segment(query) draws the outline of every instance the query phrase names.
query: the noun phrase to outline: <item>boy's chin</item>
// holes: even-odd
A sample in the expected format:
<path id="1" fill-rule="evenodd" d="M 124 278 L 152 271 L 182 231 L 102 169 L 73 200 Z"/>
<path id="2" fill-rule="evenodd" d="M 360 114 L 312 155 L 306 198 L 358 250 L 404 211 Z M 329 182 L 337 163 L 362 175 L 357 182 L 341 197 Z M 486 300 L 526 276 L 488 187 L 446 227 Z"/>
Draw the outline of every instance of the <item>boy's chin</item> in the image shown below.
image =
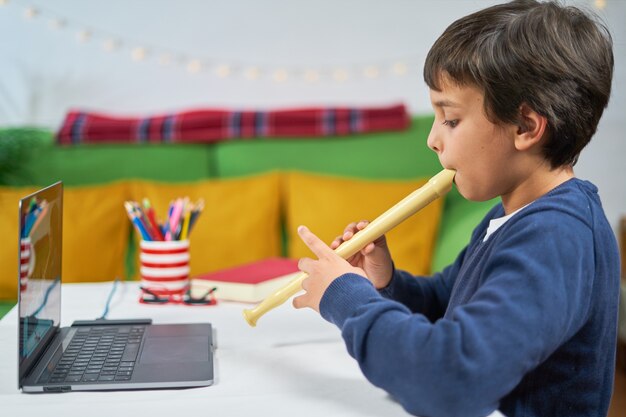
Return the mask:
<path id="1" fill-rule="evenodd" d="M 474 189 L 471 187 L 464 186 L 457 183 L 457 189 L 461 196 L 467 200 L 475 202 L 482 202 L 490 200 L 496 197 L 495 196 L 489 195 L 484 194 L 486 193 L 481 193 L 480 190 Z"/>

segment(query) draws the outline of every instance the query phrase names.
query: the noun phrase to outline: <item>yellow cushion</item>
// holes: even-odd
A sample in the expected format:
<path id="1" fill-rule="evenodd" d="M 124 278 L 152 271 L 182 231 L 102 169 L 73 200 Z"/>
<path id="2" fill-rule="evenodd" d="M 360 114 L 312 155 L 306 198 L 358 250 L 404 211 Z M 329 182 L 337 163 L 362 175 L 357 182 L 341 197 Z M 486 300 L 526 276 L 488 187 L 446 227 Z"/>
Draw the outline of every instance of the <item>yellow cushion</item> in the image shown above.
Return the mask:
<path id="1" fill-rule="evenodd" d="M 62 278 L 63 282 L 111 281 L 117 277 L 123 279 L 125 271 L 125 255 L 128 244 L 129 222 L 122 203 L 129 198 L 129 185 L 124 182 L 117 182 L 112 184 L 64 188 L 63 229 L 63 255 Z"/>
<path id="2" fill-rule="evenodd" d="M 296 258 L 314 256 L 297 235 L 296 230 L 299 225 L 306 225 L 318 236 L 329 245 L 336 236 L 341 234 L 348 223 L 365 219 L 371 221 L 425 183 L 428 179 L 408 181 L 376 181 L 317 175 L 293 172 L 288 175 L 285 184 L 288 243 L 288 256 Z M 442 209 L 442 199 L 438 199 L 390 231 L 386 236 L 396 267 L 417 274 L 430 274 L 430 264 Z"/>
<path id="3" fill-rule="evenodd" d="M 19 200 L 25 196 L 34 192 L 37 188 L 27 187 L 21 187 L 17 188 L 9 187 L 0 187 L 0 231 L 2 229 L 3 239 L 0 239 L 0 300 L 17 300 L 17 285 L 19 273 L 18 254 L 18 208 Z"/>
<path id="4" fill-rule="evenodd" d="M 123 183 L 101 186 L 64 188 L 64 196 L 62 278 L 64 282 L 100 281 L 111 280 L 117 276 L 124 277 L 124 255 L 127 248 L 128 232 L 129 225 L 122 205 L 127 196 L 127 186 Z M 17 188 L 6 188 L 0 188 L 0 229 L 5 234 L 5 239 L 0 240 L 0 299 L 17 299 L 18 203 L 20 199 L 38 189 L 33 187 Z"/>
<path id="5" fill-rule="evenodd" d="M 150 200 L 158 219 L 162 222 L 166 217 L 170 201 L 180 197 L 189 197 L 193 203 L 200 198 L 204 199 L 204 210 L 196 222 L 189 236 L 191 276 L 221 269 L 269 257 L 280 256 L 279 195 L 280 188 L 278 173 L 260 175 L 224 180 L 208 180 L 190 183 L 161 183 L 150 181 L 132 181 L 131 186 L 132 200 L 141 202 L 145 196 Z"/>

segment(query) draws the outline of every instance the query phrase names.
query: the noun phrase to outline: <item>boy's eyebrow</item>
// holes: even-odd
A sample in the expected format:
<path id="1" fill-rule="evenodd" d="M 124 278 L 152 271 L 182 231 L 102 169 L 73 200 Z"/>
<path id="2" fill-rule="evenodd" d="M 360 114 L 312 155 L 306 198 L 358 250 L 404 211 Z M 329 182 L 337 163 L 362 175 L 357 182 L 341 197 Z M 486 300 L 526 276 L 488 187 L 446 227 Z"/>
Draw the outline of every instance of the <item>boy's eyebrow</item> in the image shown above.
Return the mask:
<path id="1" fill-rule="evenodd" d="M 442 100 L 439 100 L 434 102 L 433 105 L 437 107 L 461 107 L 460 104 L 456 103 L 446 99 Z"/>

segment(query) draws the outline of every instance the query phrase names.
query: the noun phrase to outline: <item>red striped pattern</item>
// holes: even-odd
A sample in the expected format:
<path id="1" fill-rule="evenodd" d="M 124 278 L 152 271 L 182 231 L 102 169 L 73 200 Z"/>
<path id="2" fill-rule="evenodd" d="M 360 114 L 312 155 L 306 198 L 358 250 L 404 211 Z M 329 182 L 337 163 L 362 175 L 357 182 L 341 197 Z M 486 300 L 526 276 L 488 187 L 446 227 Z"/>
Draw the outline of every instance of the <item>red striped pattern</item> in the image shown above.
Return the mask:
<path id="1" fill-rule="evenodd" d="M 212 109 L 201 109 L 142 117 L 121 117 L 108 114 L 74 110 L 67 114 L 61 127 L 57 133 L 57 143 L 67 145 L 86 143 L 149 143 L 172 142 L 201 143 L 219 142 L 224 140 L 266 137 L 313 137 L 347 135 L 380 131 L 404 130 L 410 125 L 410 117 L 404 104 L 383 107 L 355 108 L 303 108 L 268 111 L 243 111 Z"/>
<path id="2" fill-rule="evenodd" d="M 190 269 L 189 264 L 189 241 L 141 241 L 140 246 L 140 273 L 142 286 L 157 294 L 162 296 L 171 295 L 182 295 L 189 289 L 189 273 Z"/>
<path id="3" fill-rule="evenodd" d="M 22 291 L 27 290 L 28 280 L 32 274 L 34 267 L 34 254 L 32 251 L 32 246 L 31 242 L 30 237 L 26 238 L 22 238 L 20 242 L 20 290 Z"/>

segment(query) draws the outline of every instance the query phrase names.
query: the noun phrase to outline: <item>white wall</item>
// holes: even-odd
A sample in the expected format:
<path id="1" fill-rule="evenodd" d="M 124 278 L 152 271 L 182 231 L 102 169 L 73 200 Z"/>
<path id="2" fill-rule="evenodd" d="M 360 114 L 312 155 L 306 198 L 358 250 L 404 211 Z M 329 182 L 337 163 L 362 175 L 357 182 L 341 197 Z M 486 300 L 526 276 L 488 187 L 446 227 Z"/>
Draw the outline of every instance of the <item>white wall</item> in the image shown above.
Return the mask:
<path id="1" fill-rule="evenodd" d="M 431 112 L 427 91 L 421 76 L 422 65 L 429 47 L 446 26 L 462 15 L 497 2 L 486 0 L 419 1 L 415 0 L 212 0 L 112 0 L 99 2 L 75 0 L 0 0 L 0 27 L 0 125 L 32 124 L 56 128 L 69 108 L 80 107 L 122 114 L 142 114 L 209 106 L 233 108 L 273 108 L 308 105 L 378 105 L 401 101 L 407 103 L 414 114 Z M 610 221 L 615 228 L 620 215 L 626 212 L 626 142 L 622 139 L 626 126 L 623 114 L 626 103 L 626 0 L 606 0 L 606 7 L 598 13 L 606 20 L 614 38 L 616 62 L 613 96 L 596 136 L 583 154 L 576 170 L 579 177 L 589 179 L 598 185 Z M 160 54 L 174 51 L 183 61 L 163 66 L 158 63 Z M 149 50 L 144 60 L 135 63 L 130 57 L 130 49 L 143 45 Z M 122 44 L 114 52 L 104 52 L 102 42 L 109 38 L 122 39 Z M 320 70 L 321 80 L 311 83 L 303 79 L 302 72 L 307 69 Z M 408 66 L 407 75 L 392 75 L 388 70 L 399 60 Z M 253 82 L 242 75 L 249 66 L 261 68 L 261 77 Z M 342 83 L 332 79 L 332 72 L 340 68 L 348 70 L 350 78 Z M 76 31 L 91 28 L 92 38 L 86 43 L 76 42 Z M 361 74 L 370 64 L 382 70 L 378 78 L 368 79 Z M 229 64 L 235 71 L 223 79 L 214 72 L 220 64 Z M 186 63 L 197 58 L 204 64 L 198 73 L 187 72 Z M 285 82 L 274 82 L 272 72 L 285 68 L 289 76 Z M 66 26 L 59 30 L 50 29 L 50 18 L 63 17 Z M 41 12 L 33 19 L 24 19 L 24 8 L 34 6 Z M 597 1 L 568 1 L 593 9 Z"/>

